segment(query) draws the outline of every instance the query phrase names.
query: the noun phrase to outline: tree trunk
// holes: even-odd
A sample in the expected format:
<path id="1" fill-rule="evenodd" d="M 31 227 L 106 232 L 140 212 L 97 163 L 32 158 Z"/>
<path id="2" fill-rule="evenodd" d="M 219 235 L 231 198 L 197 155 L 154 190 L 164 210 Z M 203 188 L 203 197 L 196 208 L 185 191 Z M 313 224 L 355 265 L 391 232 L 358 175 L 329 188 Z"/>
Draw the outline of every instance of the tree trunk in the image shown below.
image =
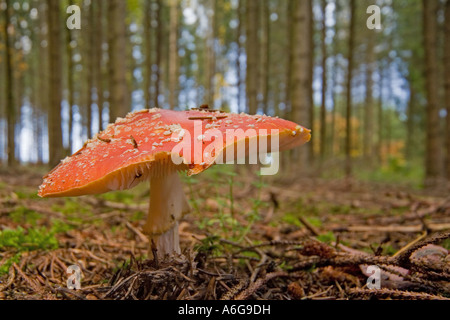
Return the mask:
<path id="1" fill-rule="evenodd" d="M 170 22 L 169 45 L 169 105 L 170 109 L 174 109 L 178 103 L 177 95 L 178 73 L 178 47 L 177 43 L 178 37 L 178 0 L 170 0 Z"/>
<path id="2" fill-rule="evenodd" d="M 311 17 L 308 1 L 300 1 L 292 0 L 292 30 L 293 30 L 291 47 L 292 67 L 290 86 L 290 97 L 292 121 L 308 127 L 311 123 L 309 122 L 310 118 L 311 102 L 310 96 L 311 85 L 310 68 L 312 49 L 310 45 Z M 304 164 L 308 163 L 309 156 L 306 148 L 301 150 L 297 148 L 293 150 L 294 161 L 304 167 Z"/>
<path id="3" fill-rule="evenodd" d="M 124 117 L 130 109 L 130 99 L 127 86 L 126 75 L 126 27 L 125 22 L 126 2 L 122 0 L 108 0 L 108 26 L 109 32 L 108 36 L 109 66 L 109 109 L 110 117 L 109 122 L 114 122 L 117 117 Z"/>
<path id="4" fill-rule="evenodd" d="M 151 38 L 152 32 L 152 1 L 145 1 L 144 18 L 144 33 L 145 55 L 145 59 L 144 82 L 144 90 L 145 108 L 150 109 L 151 107 L 150 105 L 151 97 L 150 93 L 151 89 L 152 65 L 152 54 L 153 50 L 152 45 L 152 36 Z"/>
<path id="5" fill-rule="evenodd" d="M 33 134 L 32 139 L 32 147 L 29 151 L 30 155 L 30 162 L 38 163 L 39 161 L 38 157 L 39 153 L 38 147 L 39 143 L 40 123 L 41 112 L 40 109 L 41 105 L 39 93 L 39 82 L 42 81 L 41 76 L 39 73 L 39 64 L 41 63 L 39 57 L 40 46 L 39 45 L 39 31 L 37 32 L 33 32 L 30 36 L 31 43 L 33 44 L 29 59 L 30 67 L 28 74 L 29 79 L 30 91 L 30 103 L 32 111 L 31 118 L 32 116 L 32 130 Z M 34 20 L 29 26 L 34 30 L 39 30 L 39 20 Z"/>
<path id="6" fill-rule="evenodd" d="M 315 117 L 315 110 L 313 98 L 313 86 L 314 64 L 314 26 L 313 1 L 300 1 L 302 2 L 306 2 L 306 7 L 305 9 L 307 13 L 307 25 L 305 25 L 307 32 L 309 41 L 308 64 L 308 77 L 307 94 L 309 101 L 308 105 L 309 111 L 309 116 L 304 120 L 305 126 L 308 126 L 313 133 L 315 129 L 314 123 Z M 305 159 L 308 163 L 312 163 L 314 159 L 315 154 L 314 143 L 309 143 L 306 145 L 307 153 Z"/>
<path id="7" fill-rule="evenodd" d="M 339 38 L 338 37 L 339 30 L 337 20 L 338 22 L 338 14 L 341 10 L 338 1 L 335 1 L 334 19 L 335 23 L 334 25 L 333 48 L 333 57 L 332 80 L 332 89 L 331 87 L 332 95 L 333 107 L 331 119 L 330 134 L 329 133 L 330 139 L 330 156 L 333 156 L 335 153 L 335 148 L 336 140 L 339 144 L 339 140 L 336 138 L 337 134 L 335 132 L 336 123 L 337 105 L 337 84 L 339 63 L 338 62 L 338 56 L 339 52 L 338 43 Z"/>
<path id="8" fill-rule="evenodd" d="M 415 99 L 416 99 L 414 87 L 412 86 L 412 82 L 413 81 L 409 80 L 409 97 L 407 113 L 407 134 L 405 152 L 405 158 L 410 161 L 414 154 L 414 149 L 415 141 L 414 136 L 415 132 L 414 127 L 414 123 L 415 107 L 416 103 Z"/>
<path id="9" fill-rule="evenodd" d="M 209 29 L 207 33 L 206 40 L 206 57 L 205 61 L 206 67 L 205 92 L 205 101 L 212 109 L 214 106 L 214 98 L 215 92 L 214 81 L 216 70 L 216 48 L 215 44 L 216 38 L 216 17 L 217 13 L 215 9 L 216 9 L 217 5 L 217 0 L 212 0 L 212 8 L 208 8 L 210 13 L 208 13 Z"/>
<path id="10" fill-rule="evenodd" d="M 372 79 L 374 71 L 374 39 L 373 30 L 367 30 L 368 33 L 367 38 L 366 67 L 366 86 L 364 112 L 364 118 L 363 141 L 363 155 L 366 160 L 371 160 L 373 153 L 373 114 L 374 116 L 373 107 L 373 79 Z"/>
<path id="11" fill-rule="evenodd" d="M 47 144 L 44 137 L 45 128 L 47 124 L 49 105 L 48 100 L 49 102 L 49 82 L 47 70 L 49 69 L 48 50 L 48 46 L 43 48 L 42 44 L 48 41 L 48 31 L 47 27 L 48 13 L 46 9 L 46 2 L 39 2 L 38 9 L 40 13 L 38 18 L 39 22 L 39 33 L 38 60 L 39 58 L 38 71 L 40 75 L 38 81 L 39 92 L 38 95 L 40 112 L 41 118 L 40 116 L 37 131 L 36 143 L 37 145 L 37 154 L 38 164 L 44 164 L 44 150 L 43 146 Z"/>
<path id="12" fill-rule="evenodd" d="M 425 81 L 427 102 L 426 117 L 426 146 L 425 165 L 426 185 L 433 185 L 439 177 L 440 173 L 440 130 L 438 101 L 437 68 L 437 20 L 438 0 L 423 0 L 424 37 L 425 59 Z"/>
<path id="13" fill-rule="evenodd" d="M 162 54 L 163 27 L 162 22 L 162 8 L 163 4 L 162 0 L 156 0 L 157 7 L 156 12 L 156 21 L 157 25 L 156 34 L 156 40 L 155 47 L 156 53 L 155 62 L 156 66 L 155 73 L 155 88 L 154 103 L 154 107 L 159 108 L 159 100 L 161 81 L 161 70 L 162 66 L 161 62 Z"/>
<path id="14" fill-rule="evenodd" d="M 69 116 L 68 121 L 68 154 L 72 154 L 73 136 L 73 116 L 74 94 L 74 73 L 73 52 L 71 43 L 72 41 L 72 30 L 68 28 L 65 28 L 66 32 L 66 41 L 67 69 L 67 91 L 68 113 Z M 73 1 L 69 0 L 68 3 L 69 6 L 73 4 Z"/>
<path id="15" fill-rule="evenodd" d="M 49 63 L 49 105 L 48 126 L 49 148 L 49 165 L 53 166 L 57 165 L 63 156 L 64 153 L 62 139 L 61 116 L 62 86 L 62 70 L 61 39 L 61 29 L 64 27 L 59 18 L 60 16 L 60 1 L 47 0 L 48 29 L 49 31 L 48 43 Z"/>
<path id="16" fill-rule="evenodd" d="M 348 62 L 347 79 L 346 110 L 346 129 L 345 152 L 346 156 L 345 171 L 346 176 L 349 177 L 352 175 L 351 151 L 352 147 L 352 142 L 351 138 L 352 130 L 351 124 L 352 112 L 352 86 L 353 64 L 354 39 L 355 29 L 355 0 L 350 0 L 350 20 L 348 44 Z"/>
<path id="17" fill-rule="evenodd" d="M 286 29 L 287 45 L 286 51 L 287 53 L 286 75 L 285 96 L 285 116 L 291 120 L 293 119 L 291 97 L 291 85 L 293 69 L 292 67 L 293 61 L 293 36 L 294 32 L 293 25 L 293 12 L 295 1 L 289 0 L 286 5 L 287 13 L 286 11 L 287 23 Z"/>
<path id="18" fill-rule="evenodd" d="M 96 20 L 95 41 L 96 49 L 95 47 L 96 81 L 97 104 L 98 108 L 98 131 L 101 131 L 103 128 L 103 116 L 102 118 L 104 100 L 103 83 L 103 70 L 102 66 L 103 50 L 103 5 L 104 5 L 103 0 L 96 0 L 95 2 L 97 7 L 96 14 Z"/>
<path id="19" fill-rule="evenodd" d="M 378 135 L 377 144 L 377 158 L 379 164 L 381 164 L 383 159 L 382 160 L 383 134 L 383 111 L 384 97 L 383 93 L 384 87 L 384 68 L 383 63 L 381 60 L 379 63 L 379 78 L 380 76 L 379 83 L 379 96 L 377 117 L 377 137 Z"/>
<path id="20" fill-rule="evenodd" d="M 6 2 L 6 8 L 4 11 L 4 26 L 5 48 L 6 82 L 5 89 L 6 103 L 7 125 L 7 152 L 8 160 L 7 164 L 11 167 L 16 165 L 15 148 L 15 135 L 16 113 L 16 108 L 14 98 L 14 82 L 12 60 L 12 49 L 10 41 L 10 35 L 9 33 L 12 28 L 10 28 L 10 18 L 11 2 L 8 0 Z"/>
<path id="21" fill-rule="evenodd" d="M 269 0 L 263 0 L 263 3 L 261 7 L 261 29 L 262 33 L 261 42 L 261 52 L 260 75 L 260 90 L 262 97 L 262 106 L 264 114 L 268 114 L 269 110 L 268 106 L 269 88 L 270 62 L 270 23 Z"/>
<path id="22" fill-rule="evenodd" d="M 446 156 L 446 177 L 450 182 L 450 0 L 447 0 L 445 6 L 445 10 L 444 43 L 444 56 L 445 92 L 445 102 L 447 113 L 446 120 L 447 118 L 446 139 L 446 147 L 447 151 Z"/>
<path id="23" fill-rule="evenodd" d="M 321 98 L 320 121 L 320 158 L 322 162 L 325 156 L 326 140 L 326 103 L 327 81 L 327 55 L 326 32 L 326 14 L 327 0 L 321 0 L 322 14 L 322 23 L 321 38 L 322 60 L 321 64 L 322 68 L 322 79 Z"/>
<path id="24" fill-rule="evenodd" d="M 246 92 L 248 104 L 248 110 L 249 114 L 256 114 L 258 107 L 257 103 L 258 85 L 258 58 L 259 54 L 258 45 L 258 32 L 257 28 L 258 24 L 258 11 L 259 1 L 246 0 L 246 5 L 247 26 L 246 30 L 247 34 L 246 40 L 247 62 L 246 85 Z"/>
<path id="25" fill-rule="evenodd" d="M 237 79 L 236 83 L 237 95 L 237 108 L 239 113 L 246 110 L 244 109 L 246 108 L 242 108 L 241 103 L 242 97 L 241 92 L 242 76 L 240 60 L 241 54 L 241 46 L 240 39 L 242 31 L 243 21 L 242 15 L 243 7 L 243 1 L 245 0 L 238 0 L 237 15 L 238 24 L 236 30 L 236 42 L 237 46 L 236 65 Z"/>
<path id="26" fill-rule="evenodd" d="M 93 136 L 92 123 L 92 113 L 93 95 L 93 91 L 95 80 L 95 70 L 93 69 L 94 65 L 95 51 L 95 28 L 94 3 L 96 2 L 91 2 L 89 6 L 88 19 L 88 26 L 87 30 L 88 34 L 87 51 L 86 61 L 87 73 L 87 135 L 89 139 Z"/>

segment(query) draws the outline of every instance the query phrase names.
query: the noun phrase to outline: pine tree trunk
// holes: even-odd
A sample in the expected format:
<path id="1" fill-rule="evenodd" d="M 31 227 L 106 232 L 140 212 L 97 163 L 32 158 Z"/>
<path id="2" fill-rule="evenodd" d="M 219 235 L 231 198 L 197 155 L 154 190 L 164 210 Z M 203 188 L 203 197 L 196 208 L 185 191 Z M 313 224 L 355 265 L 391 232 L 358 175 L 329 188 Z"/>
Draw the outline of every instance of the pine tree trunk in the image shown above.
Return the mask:
<path id="1" fill-rule="evenodd" d="M 215 46 L 216 32 L 216 17 L 217 13 L 215 9 L 217 6 L 217 0 L 213 0 L 209 2 L 212 3 L 212 8 L 210 8 L 210 14 L 208 14 L 209 28 L 206 38 L 206 56 L 205 63 L 206 67 L 205 86 L 205 101 L 212 109 L 214 106 L 214 94 L 215 96 L 214 87 L 214 79 L 216 71 L 216 50 Z"/>
<path id="2" fill-rule="evenodd" d="M 438 97 L 437 72 L 437 21 L 438 0 L 423 0 L 424 37 L 425 59 L 425 81 L 427 101 L 426 116 L 426 146 L 425 165 L 426 185 L 432 185 L 436 183 L 441 171 L 440 168 L 440 131 Z"/>
<path id="3" fill-rule="evenodd" d="M 93 136 L 92 123 L 92 113 L 93 95 L 93 91 L 95 79 L 94 61 L 95 55 L 95 28 L 94 21 L 95 23 L 94 8 L 94 4 L 92 1 L 89 6 L 88 13 L 88 26 L 87 30 L 88 34 L 87 51 L 86 63 L 87 69 L 87 135 L 89 139 Z"/>
<path id="4" fill-rule="evenodd" d="M 246 93 L 248 104 L 248 110 L 249 114 L 256 114 L 258 107 L 257 103 L 258 85 L 258 58 L 259 54 L 258 49 L 258 32 L 257 28 L 258 24 L 258 8 L 259 2 L 257 1 L 247 0 L 246 5 L 247 27 L 246 29 L 247 33 L 246 41 L 247 61 L 246 88 Z"/>
<path id="5" fill-rule="evenodd" d="M 150 92 L 151 88 L 152 66 L 152 36 L 151 38 L 152 32 L 152 2 L 146 0 L 144 10 L 144 34 L 145 54 L 144 87 L 145 108 L 150 109 L 150 105 L 151 97 Z"/>
<path id="6" fill-rule="evenodd" d="M 49 166 L 55 166 L 62 158 L 64 153 L 62 139 L 61 116 L 62 86 L 62 79 L 61 30 L 63 26 L 62 21 L 60 21 L 60 1 L 47 0 L 47 8 L 49 37 L 48 38 L 49 68 L 48 72 L 50 76 L 49 79 L 49 105 L 48 126 L 49 148 Z"/>
<path id="7" fill-rule="evenodd" d="M 308 1 L 300 1 L 292 0 L 292 31 L 293 29 L 291 48 L 292 65 L 291 67 L 290 96 L 292 121 L 306 126 L 310 126 L 310 111 L 312 107 L 310 98 L 311 88 L 310 65 L 311 61 L 312 47 L 310 46 L 311 18 Z M 306 148 L 301 150 L 297 148 L 293 150 L 294 161 L 304 167 L 304 163 L 308 163 L 309 155 Z"/>
<path id="8" fill-rule="evenodd" d="M 12 50 L 9 32 L 10 32 L 10 19 L 11 1 L 7 0 L 6 3 L 7 7 L 4 11 L 4 26 L 5 52 L 6 82 L 5 89 L 6 103 L 7 125 L 7 152 L 8 160 L 7 164 L 11 167 L 16 165 L 15 148 L 15 135 L 16 113 L 16 108 L 14 98 L 14 84 L 12 60 Z"/>
<path id="9" fill-rule="evenodd" d="M 33 120 L 31 125 L 33 134 L 32 141 L 33 147 L 29 150 L 30 156 L 30 160 L 35 160 L 32 162 L 36 163 L 39 162 L 38 156 L 39 154 L 38 145 L 39 145 L 40 115 L 41 117 L 40 106 L 41 106 L 39 98 L 39 81 L 43 81 L 42 80 L 39 73 L 39 64 L 41 63 L 39 60 L 39 46 L 34 44 L 39 44 L 39 32 L 35 32 L 31 34 L 30 39 L 33 44 L 32 49 L 30 53 L 30 69 L 28 74 L 29 78 L 30 92 L 30 101 L 32 112 L 31 116 Z M 39 27 L 39 21 L 35 20 L 29 25 L 33 30 L 37 30 Z"/>
<path id="10" fill-rule="evenodd" d="M 309 111 L 309 116 L 305 118 L 304 122 L 307 127 L 313 132 L 315 132 L 314 119 L 315 121 L 315 110 L 313 98 L 313 85 L 314 63 L 314 35 L 315 31 L 314 24 L 313 1 L 300 1 L 302 2 L 306 2 L 306 6 L 305 10 L 307 15 L 306 14 L 307 23 L 305 27 L 309 40 L 309 52 L 307 53 L 308 59 L 308 75 L 307 94 L 309 101 L 308 105 Z M 314 159 L 315 155 L 314 143 L 307 143 L 306 147 L 307 151 L 306 152 L 305 159 L 308 163 L 312 163 Z"/>
<path id="11" fill-rule="evenodd" d="M 446 139 L 446 147 L 447 151 L 446 158 L 446 177 L 450 182 L 450 0 L 447 0 L 445 4 L 445 10 L 444 43 L 444 71 L 445 77 L 444 81 L 445 89 L 445 102 L 447 113 L 446 120 L 447 118 Z"/>
<path id="12" fill-rule="evenodd" d="M 242 32 L 243 20 L 242 16 L 243 6 L 243 0 L 238 0 L 237 13 L 236 12 L 238 23 L 236 30 L 236 41 L 237 47 L 236 64 L 237 82 L 236 80 L 237 98 L 237 107 L 239 113 L 245 110 L 245 108 L 242 108 L 241 103 L 242 96 L 241 93 L 242 76 L 240 60 L 241 56 L 241 46 L 240 39 Z"/>
<path id="13" fill-rule="evenodd" d="M 326 103 L 327 81 L 327 55 L 326 32 L 326 14 L 327 0 L 321 0 L 322 14 L 322 23 L 321 38 L 322 60 L 322 79 L 321 98 L 320 121 L 320 156 L 322 162 L 325 156 L 326 140 Z"/>
<path id="14" fill-rule="evenodd" d="M 293 12 L 295 1 L 291 0 L 287 1 L 286 10 L 287 8 L 286 15 L 287 24 L 286 29 L 287 45 L 286 50 L 288 58 L 286 59 L 287 61 L 286 67 L 285 94 L 286 105 L 285 116 L 292 120 L 293 120 L 293 116 L 292 112 L 293 112 L 291 100 L 291 86 L 293 67 L 292 69 L 293 59 L 293 16 Z"/>
<path id="15" fill-rule="evenodd" d="M 411 84 L 411 80 L 409 80 L 410 85 L 409 92 L 409 97 L 407 113 L 407 134 L 405 152 L 405 159 L 410 160 L 414 155 L 414 149 L 415 141 L 414 136 L 415 132 L 414 127 L 414 116 L 416 111 L 415 108 L 416 103 L 415 99 L 416 99 L 414 87 Z"/>
<path id="16" fill-rule="evenodd" d="M 346 112 L 346 128 L 345 151 L 346 158 L 345 169 L 345 173 L 348 178 L 352 175 L 352 163 L 351 158 L 352 142 L 351 138 L 352 130 L 351 124 L 352 114 L 352 88 L 353 66 L 354 37 L 355 29 L 355 0 L 350 0 L 350 26 L 348 42 L 348 66 L 347 75 Z"/>
<path id="17" fill-rule="evenodd" d="M 336 54 L 334 55 L 333 60 L 332 83 L 332 99 L 333 107 L 331 117 L 331 122 L 330 126 L 329 135 L 330 152 L 329 157 L 333 157 L 336 149 L 339 149 L 337 145 L 339 142 L 337 138 L 336 127 L 337 105 L 337 99 L 338 95 L 337 90 L 337 83 L 338 67 L 339 67 Z"/>
<path id="18" fill-rule="evenodd" d="M 124 117 L 130 109 L 129 101 L 130 99 L 127 86 L 126 75 L 126 27 L 125 22 L 126 2 L 122 0 L 108 0 L 108 27 L 109 31 L 108 38 L 109 66 L 108 65 L 109 83 L 109 111 L 110 117 L 109 122 L 114 122 L 117 117 Z"/>
<path id="19" fill-rule="evenodd" d="M 162 12 L 163 0 L 156 0 L 157 9 L 156 10 L 156 23 L 157 23 L 155 48 L 156 52 L 155 63 L 156 67 L 155 74 L 155 88 L 154 103 L 154 107 L 159 108 L 159 100 L 161 81 L 161 76 L 162 62 L 161 64 L 162 52 L 163 29 L 162 20 Z"/>
<path id="20" fill-rule="evenodd" d="M 378 102 L 377 123 L 377 160 L 379 164 L 381 164 L 383 159 L 382 155 L 383 147 L 383 111 L 384 97 L 383 93 L 384 87 L 384 81 L 385 81 L 383 62 L 380 62 L 379 67 L 379 71 L 378 72 L 380 76 L 379 83 L 379 98 Z"/>
<path id="21" fill-rule="evenodd" d="M 98 131 L 101 131 L 103 128 L 103 116 L 102 118 L 103 110 L 104 99 L 103 84 L 103 70 L 102 66 L 103 50 L 103 12 L 104 4 L 103 0 L 96 0 L 95 2 L 97 7 L 96 14 L 96 20 L 95 41 L 96 49 L 95 47 L 96 81 L 97 104 L 98 108 Z"/>
<path id="22" fill-rule="evenodd" d="M 170 22 L 169 45 L 169 106 L 171 110 L 177 107 L 178 102 L 177 95 L 178 73 L 178 48 L 177 44 L 178 36 L 178 0 L 170 0 Z"/>
<path id="23" fill-rule="evenodd" d="M 333 48 L 333 57 L 332 80 L 332 89 L 331 87 L 332 95 L 333 107 L 331 119 L 330 134 L 329 132 L 330 140 L 330 156 L 334 155 L 336 150 L 339 150 L 339 146 L 340 142 L 337 138 L 338 134 L 335 132 L 336 124 L 338 93 L 337 94 L 338 80 L 338 76 L 339 64 L 338 59 L 339 51 L 339 47 L 338 43 L 339 39 L 338 35 L 339 33 L 339 29 L 338 24 L 339 14 L 341 11 L 341 7 L 338 0 L 335 1 L 334 20 L 334 25 Z"/>
<path id="24" fill-rule="evenodd" d="M 47 19 L 46 2 L 40 2 L 38 8 L 41 13 L 38 18 L 39 28 L 39 38 L 38 56 L 39 62 L 38 67 L 38 71 L 40 75 L 38 80 L 39 86 L 38 84 L 39 90 L 38 97 L 39 101 L 40 117 L 38 122 L 36 142 L 37 146 L 37 160 L 38 164 L 44 164 L 44 150 L 43 146 L 47 144 L 44 137 L 45 127 L 48 123 L 43 119 L 47 119 L 49 107 L 49 96 L 48 91 L 49 82 L 47 70 L 49 69 L 48 50 L 48 46 L 43 47 L 41 43 L 48 42 Z"/>
<path id="25" fill-rule="evenodd" d="M 269 86 L 270 64 L 270 23 L 269 0 L 263 0 L 261 8 L 261 29 L 262 33 L 261 42 L 261 52 L 260 75 L 260 90 L 262 97 L 262 105 L 264 114 L 269 114 L 269 108 L 268 104 L 269 98 Z"/>
<path id="26" fill-rule="evenodd" d="M 68 112 L 69 116 L 68 121 L 68 153 L 72 155 L 73 135 L 73 116 L 74 94 L 74 73 L 73 52 L 71 44 L 72 40 L 72 32 L 70 28 L 65 28 L 66 32 L 66 44 L 67 66 L 67 92 Z M 72 5 L 73 1 L 69 1 L 68 4 L 69 6 Z"/>
<path id="27" fill-rule="evenodd" d="M 367 37 L 366 68 L 366 89 L 364 111 L 364 118 L 363 141 L 363 155 L 366 160 L 370 160 L 373 154 L 373 114 L 374 116 L 373 107 L 373 79 L 372 79 L 374 71 L 374 41 L 373 30 L 367 30 L 368 34 Z"/>

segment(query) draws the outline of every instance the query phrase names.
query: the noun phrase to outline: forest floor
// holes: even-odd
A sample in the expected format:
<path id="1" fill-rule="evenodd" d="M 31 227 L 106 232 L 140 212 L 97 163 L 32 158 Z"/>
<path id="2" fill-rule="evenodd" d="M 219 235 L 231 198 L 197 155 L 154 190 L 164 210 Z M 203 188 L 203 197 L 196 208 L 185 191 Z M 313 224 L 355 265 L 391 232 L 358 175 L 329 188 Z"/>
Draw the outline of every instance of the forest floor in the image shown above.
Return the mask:
<path id="1" fill-rule="evenodd" d="M 161 261 L 147 261 L 148 240 L 141 232 L 147 213 L 149 185 L 142 184 L 131 190 L 84 197 L 43 199 L 36 195 L 43 171 L 27 169 L 15 172 L 0 171 L 0 299 L 193 299 L 197 300 L 222 299 L 258 299 L 281 300 L 310 299 L 450 299 L 450 201 L 448 190 L 431 192 L 397 185 L 338 179 L 293 179 L 284 174 L 271 179 L 253 174 L 236 174 L 233 170 L 217 166 L 200 175 L 183 179 L 192 210 L 180 223 L 180 236 L 182 255 Z M 71 264 L 81 268 L 81 289 L 73 290 L 66 288 L 70 274 L 66 271 Z M 381 274 L 381 282 L 375 281 L 377 274 Z M 378 273 L 367 266 L 377 266 Z"/>

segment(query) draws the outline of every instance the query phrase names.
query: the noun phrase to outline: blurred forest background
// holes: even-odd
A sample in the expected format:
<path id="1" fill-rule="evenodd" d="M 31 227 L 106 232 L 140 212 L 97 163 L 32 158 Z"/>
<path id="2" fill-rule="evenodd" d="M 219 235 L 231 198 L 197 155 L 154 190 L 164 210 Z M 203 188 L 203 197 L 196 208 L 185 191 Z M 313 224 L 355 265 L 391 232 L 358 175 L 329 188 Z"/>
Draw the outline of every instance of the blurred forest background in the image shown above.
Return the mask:
<path id="1" fill-rule="evenodd" d="M 211 107 L 235 112 L 262 113 L 289 119 L 312 129 L 312 140 L 297 154 L 282 158 L 293 163 L 310 164 L 310 173 L 324 177 L 357 176 L 363 178 L 392 180 L 405 179 L 421 185 L 433 185 L 450 179 L 450 0 L 378 0 L 128 0 L 0 0 L 0 159 L 2 166 L 35 165 L 53 165 L 82 146 L 84 141 L 129 111 L 155 107 L 185 110 L 206 103 Z M 68 10 L 73 4 L 79 7 L 80 29 L 66 27 L 76 22 L 77 11 Z M 380 29 L 368 28 L 375 21 L 377 11 L 371 5 L 380 8 Z"/>

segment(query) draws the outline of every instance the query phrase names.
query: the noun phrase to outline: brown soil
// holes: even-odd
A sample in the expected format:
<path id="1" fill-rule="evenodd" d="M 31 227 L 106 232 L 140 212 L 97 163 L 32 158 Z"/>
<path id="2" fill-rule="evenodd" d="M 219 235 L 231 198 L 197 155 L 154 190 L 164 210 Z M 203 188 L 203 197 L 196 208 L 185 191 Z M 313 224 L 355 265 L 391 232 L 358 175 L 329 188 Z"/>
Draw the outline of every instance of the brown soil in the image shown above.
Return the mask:
<path id="1" fill-rule="evenodd" d="M 248 176 L 234 176 L 233 202 L 226 196 L 231 190 L 226 183 L 216 183 L 209 176 L 185 190 L 188 196 L 195 199 L 195 210 L 184 218 L 180 226 L 182 255 L 161 261 L 146 261 L 148 241 L 140 231 L 146 215 L 138 219 L 133 218 L 138 211 L 146 212 L 146 186 L 136 190 L 136 197 L 131 204 L 90 196 L 76 198 L 80 219 L 76 219 L 57 209 L 64 206 L 66 199 L 40 199 L 24 196 L 18 190 L 32 194 L 41 181 L 40 175 L 4 173 L 0 176 L 0 230 L 22 227 L 27 230 L 38 227 L 50 227 L 55 219 L 71 226 L 70 230 L 57 233 L 58 248 L 23 250 L 16 260 L 12 259 L 20 249 L 0 246 L 0 266 L 13 260 L 8 272 L 0 276 L 0 299 L 190 299 L 201 300 L 258 299 L 281 300 L 310 299 L 318 300 L 343 299 L 450 299 L 450 256 L 448 250 L 450 231 L 450 199 L 440 194 L 353 181 L 309 179 L 292 182 L 281 179 L 259 189 Z M 76 264 L 82 269 L 81 290 L 67 289 L 68 266 Z M 36 225 L 10 217 L 19 207 L 41 214 Z M 381 268 L 381 289 L 367 288 L 367 280 L 371 273 L 365 270 L 370 264 Z M 238 225 L 217 228 L 221 211 L 232 211 Z M 248 213 L 255 204 L 254 199 L 259 199 L 258 219 L 251 224 Z M 209 217 L 210 227 L 198 223 Z"/>

